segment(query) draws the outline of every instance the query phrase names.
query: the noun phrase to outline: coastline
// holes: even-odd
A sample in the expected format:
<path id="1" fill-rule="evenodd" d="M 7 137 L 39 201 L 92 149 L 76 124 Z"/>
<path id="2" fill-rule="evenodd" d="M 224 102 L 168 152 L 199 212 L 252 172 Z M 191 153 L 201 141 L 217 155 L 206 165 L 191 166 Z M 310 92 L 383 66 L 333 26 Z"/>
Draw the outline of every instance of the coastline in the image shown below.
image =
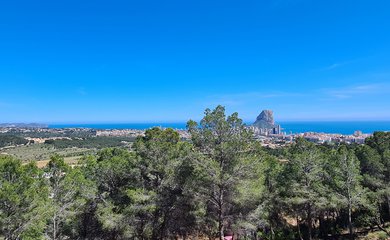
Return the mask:
<path id="1" fill-rule="evenodd" d="M 287 121 L 285 122 L 278 122 L 282 128 L 282 132 L 294 134 L 312 132 L 321 133 L 338 134 L 349 135 L 354 134 L 355 131 L 360 131 L 366 134 L 371 134 L 376 131 L 390 131 L 390 121 Z M 127 129 L 143 130 L 155 127 L 171 128 L 181 130 L 186 130 L 186 123 L 180 123 L 101 123 L 103 124 L 96 123 L 90 124 L 86 123 L 82 124 L 49 124 L 47 128 L 88 128 L 101 130 L 104 129 L 116 129 L 120 130 Z M 252 123 L 247 123 L 245 124 L 249 125 Z"/>

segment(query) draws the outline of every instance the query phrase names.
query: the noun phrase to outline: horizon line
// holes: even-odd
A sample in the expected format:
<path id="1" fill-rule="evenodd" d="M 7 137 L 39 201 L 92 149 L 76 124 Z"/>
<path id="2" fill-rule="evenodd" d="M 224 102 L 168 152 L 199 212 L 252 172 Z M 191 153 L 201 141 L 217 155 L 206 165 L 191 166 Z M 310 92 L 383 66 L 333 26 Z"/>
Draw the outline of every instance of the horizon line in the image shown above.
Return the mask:
<path id="1" fill-rule="evenodd" d="M 95 122 L 91 121 L 59 122 L 43 122 L 33 121 L 25 122 L 21 121 L 9 122 L 0 122 L 0 125 L 11 124 L 31 124 L 54 125 L 87 125 L 92 124 L 90 125 L 105 124 L 183 124 L 188 122 L 189 120 L 184 121 L 101 121 Z M 390 122 L 390 119 L 322 119 L 324 120 L 318 119 L 287 119 L 283 120 L 278 120 L 274 122 L 276 123 L 299 122 Z M 247 124 L 255 122 L 252 120 L 244 120 L 243 118 L 243 123 Z M 193 120 L 199 123 L 201 120 Z"/>

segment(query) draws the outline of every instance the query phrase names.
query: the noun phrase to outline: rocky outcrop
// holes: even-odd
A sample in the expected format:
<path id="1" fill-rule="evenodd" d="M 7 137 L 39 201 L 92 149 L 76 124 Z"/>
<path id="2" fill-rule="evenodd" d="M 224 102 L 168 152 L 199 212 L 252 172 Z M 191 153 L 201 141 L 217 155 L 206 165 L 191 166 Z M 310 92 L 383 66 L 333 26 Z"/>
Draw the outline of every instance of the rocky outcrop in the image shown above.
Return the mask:
<path id="1" fill-rule="evenodd" d="M 253 125 L 254 126 L 263 129 L 272 129 L 276 127 L 274 120 L 273 113 L 273 111 L 271 110 L 263 110 L 257 118 Z"/>

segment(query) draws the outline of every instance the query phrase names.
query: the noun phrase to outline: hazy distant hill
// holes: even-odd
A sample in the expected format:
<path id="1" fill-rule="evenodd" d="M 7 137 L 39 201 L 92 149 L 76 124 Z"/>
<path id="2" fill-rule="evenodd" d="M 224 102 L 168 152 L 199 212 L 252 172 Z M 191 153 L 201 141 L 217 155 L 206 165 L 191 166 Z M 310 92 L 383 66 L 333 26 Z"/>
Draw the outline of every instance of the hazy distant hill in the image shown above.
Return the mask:
<path id="1" fill-rule="evenodd" d="M 48 126 L 47 124 L 31 123 L 0 123 L 0 127 L 7 127 L 24 128 L 47 128 Z"/>

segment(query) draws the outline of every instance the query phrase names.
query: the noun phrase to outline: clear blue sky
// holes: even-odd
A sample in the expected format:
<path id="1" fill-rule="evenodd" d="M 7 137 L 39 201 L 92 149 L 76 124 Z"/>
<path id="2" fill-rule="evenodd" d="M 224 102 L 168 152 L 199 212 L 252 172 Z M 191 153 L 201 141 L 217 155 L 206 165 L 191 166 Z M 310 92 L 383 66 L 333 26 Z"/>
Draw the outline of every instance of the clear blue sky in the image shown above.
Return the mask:
<path id="1" fill-rule="evenodd" d="M 23 1 L 13 0 L 0 3 L 0 122 L 47 122 L 51 123 L 136 122 L 182 122 L 190 118 L 200 119 L 206 107 L 212 108 L 219 104 L 225 105 L 228 112 L 238 111 L 241 117 L 248 121 L 254 120 L 262 109 L 273 109 L 277 120 L 390 120 L 390 0 L 267 0 L 245 1 L 230 0 L 126 1 L 72 1 Z"/>

